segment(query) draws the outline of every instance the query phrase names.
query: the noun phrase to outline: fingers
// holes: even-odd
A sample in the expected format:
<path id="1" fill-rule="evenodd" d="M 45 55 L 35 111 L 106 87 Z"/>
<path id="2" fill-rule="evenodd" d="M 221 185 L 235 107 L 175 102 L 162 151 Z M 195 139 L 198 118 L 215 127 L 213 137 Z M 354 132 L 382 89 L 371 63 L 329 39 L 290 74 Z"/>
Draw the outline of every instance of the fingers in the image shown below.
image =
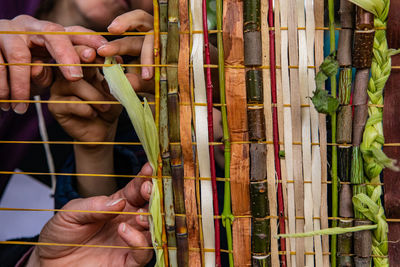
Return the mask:
<path id="1" fill-rule="evenodd" d="M 104 95 L 106 94 L 99 90 L 86 81 L 82 79 L 81 81 L 75 82 L 71 84 L 66 83 L 64 88 L 60 88 L 58 94 L 65 97 L 73 95 L 84 101 L 107 101 L 110 99 Z M 106 112 L 110 109 L 110 105 L 106 104 L 91 104 L 97 111 L 102 112 Z"/>
<path id="2" fill-rule="evenodd" d="M 149 228 L 149 215 L 144 214 L 142 215 L 136 216 L 136 223 L 142 228 L 140 229 L 148 230 Z M 142 208 L 136 211 L 139 213 L 148 213 L 148 205 L 146 205 L 145 208 Z"/>
<path id="3" fill-rule="evenodd" d="M 76 35 L 75 34 L 70 36 L 71 42 L 75 45 L 82 45 L 90 47 L 96 50 L 97 49 L 108 42 L 103 36 L 99 35 L 80 35 L 82 34 Z M 93 32 L 95 32 L 91 30 L 80 26 L 72 26 L 68 27 L 65 27 L 65 31 L 68 32 L 89 32 L 87 33 Z"/>
<path id="4" fill-rule="evenodd" d="M 147 203 L 150 198 L 152 187 L 151 179 L 139 178 L 134 178 L 128 185 L 124 187 L 123 192 L 124 196 L 132 206 L 138 207 L 142 207 L 146 203 Z M 138 176 L 151 176 L 153 173 L 152 169 L 149 163 L 146 163 L 142 168 L 142 169 L 138 174 Z"/>
<path id="5" fill-rule="evenodd" d="M 76 210 L 99 211 L 122 211 L 125 206 L 126 202 L 123 198 L 115 199 L 110 197 L 102 196 L 96 197 L 75 199 L 67 203 L 63 208 L 65 210 Z M 109 220 L 117 216 L 117 214 L 99 213 L 72 212 L 61 212 L 62 220 L 63 218 L 66 222 L 78 224 L 82 225 L 90 223 L 94 223 L 102 221 Z"/>
<path id="6" fill-rule="evenodd" d="M 118 228 L 118 232 L 120 236 L 129 246 L 139 248 L 145 248 L 151 246 L 151 241 L 150 237 L 149 232 L 143 232 L 136 229 L 132 227 L 126 223 L 121 223 Z M 151 258 L 153 253 L 151 249 L 132 249 L 129 253 L 126 259 L 125 266 L 144 266 Z"/>
<path id="7" fill-rule="evenodd" d="M 61 99 L 55 97 L 51 100 L 61 100 L 67 102 L 62 104 L 57 103 L 51 104 L 53 103 L 49 103 L 49 109 L 55 117 L 61 118 L 67 116 L 77 116 L 82 118 L 91 119 L 95 118 L 99 115 L 98 114 L 93 108 L 91 105 L 82 103 L 83 104 L 75 103 L 68 103 L 70 102 L 74 102 L 78 101 L 81 102 L 82 100 L 75 96 L 68 96 Z"/>
<path id="8" fill-rule="evenodd" d="M 7 70 L 6 66 L 2 65 L 0 65 L 0 100 L 5 100 L 9 99 L 9 89 L 7 75 Z M 0 103 L 0 108 L 4 111 L 8 111 L 10 107 L 10 104 L 8 103 Z M 0 63 L 5 63 L 2 54 L 0 50 Z"/>
<path id="9" fill-rule="evenodd" d="M 11 90 L 11 99 L 20 100 L 28 100 L 30 95 L 30 67 L 21 65 L 10 65 L 9 68 L 9 75 Z M 10 35 L 6 40 L 0 39 L 3 55 L 6 59 L 8 63 L 14 63 L 18 64 L 29 63 L 31 62 L 31 55 L 29 50 L 26 44 L 23 39 L 16 35 Z M 16 113 L 20 114 L 24 114 L 28 107 L 27 103 L 12 103 L 12 107 Z"/>
<path id="10" fill-rule="evenodd" d="M 141 54 L 141 64 L 144 65 L 151 65 L 153 64 L 154 52 L 153 54 L 154 48 L 154 35 L 146 35 L 144 39 Z M 150 80 L 153 76 L 153 67 L 147 66 L 143 66 L 142 69 L 142 78 L 145 80 Z"/>
<path id="11" fill-rule="evenodd" d="M 69 36 L 63 35 L 34 35 L 29 38 L 37 45 L 46 47 L 52 57 L 60 64 L 79 64 L 80 60 L 74 48 L 71 40 Z M 48 32 L 62 32 L 66 30 L 60 25 L 52 23 L 46 21 L 32 20 L 32 23 L 28 25 L 28 30 Z M 64 76 L 67 80 L 74 81 L 78 80 L 83 77 L 82 67 L 78 66 L 61 66 L 60 69 Z"/>
<path id="12" fill-rule="evenodd" d="M 74 46 L 76 52 L 79 56 L 81 61 L 85 63 L 91 63 L 95 61 L 96 57 L 96 50 L 92 48 L 85 45 L 78 45 Z"/>
<path id="13" fill-rule="evenodd" d="M 154 80 L 143 80 L 140 74 L 132 73 L 127 73 L 126 76 L 134 89 L 137 92 L 146 92 L 155 94 L 154 93 Z"/>
<path id="14" fill-rule="evenodd" d="M 47 67 L 40 65 L 36 65 L 31 67 L 31 81 L 32 85 L 33 85 L 31 90 L 33 95 L 41 94 L 42 90 L 49 87 L 53 81 L 53 75 L 55 75 L 53 72 L 51 67 Z M 44 63 L 40 60 L 33 60 L 34 63 Z"/>
<path id="15" fill-rule="evenodd" d="M 137 30 L 142 32 L 146 32 L 153 29 L 153 16 L 146 12 L 142 10 L 136 10 L 123 14 L 114 19 L 108 28 L 108 31 L 114 34 L 121 34 L 127 31 L 132 30 Z"/>
<path id="16" fill-rule="evenodd" d="M 118 55 L 127 55 L 136 56 L 140 55 L 144 38 L 142 37 L 134 36 L 136 37 L 127 37 L 115 40 L 108 43 L 100 47 L 97 52 L 98 52 L 100 56 L 105 57 L 113 56 Z"/>

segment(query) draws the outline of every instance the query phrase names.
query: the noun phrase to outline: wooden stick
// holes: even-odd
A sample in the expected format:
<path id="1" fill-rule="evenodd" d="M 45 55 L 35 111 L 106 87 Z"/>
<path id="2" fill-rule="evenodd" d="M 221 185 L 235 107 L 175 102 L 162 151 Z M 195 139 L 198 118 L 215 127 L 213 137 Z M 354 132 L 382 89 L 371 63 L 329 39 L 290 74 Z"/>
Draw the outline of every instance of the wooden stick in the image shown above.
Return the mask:
<path id="1" fill-rule="evenodd" d="M 190 179 L 185 179 L 184 183 L 185 189 L 185 200 L 186 218 L 188 230 L 189 242 L 189 247 L 199 249 L 198 251 L 194 250 L 189 250 L 190 266 L 201 267 L 200 236 L 199 222 L 197 216 L 198 213 L 196 195 L 196 188 L 195 181 Z M 195 167 L 193 155 L 192 136 L 192 106 L 188 105 L 182 105 L 180 108 L 180 127 L 182 150 L 184 165 L 184 173 L 185 177 L 195 177 Z M 178 64 L 178 75 L 179 89 L 181 102 L 186 103 L 191 103 L 190 85 L 189 76 L 190 73 L 189 68 L 190 54 L 189 33 L 181 33 L 180 38 L 180 46 Z M 179 14 L 181 31 L 185 32 L 189 32 L 190 27 L 189 23 L 188 0 L 179 0 Z"/>
<path id="2" fill-rule="evenodd" d="M 396 107 L 400 100 L 399 80 L 400 74 L 399 69 L 393 69 L 385 88 L 384 106 L 383 119 L 383 129 L 385 136 L 385 142 L 389 143 L 396 142 L 400 140 L 398 133 L 400 126 L 400 120 L 398 120 L 400 114 L 400 110 Z M 399 198 L 398 190 L 400 181 L 400 173 L 388 169 L 384 169 L 384 194 L 385 212 L 388 219 L 400 219 Z M 400 45 L 400 39 L 398 34 L 400 26 L 399 19 L 400 1 L 392 0 L 390 4 L 387 26 L 387 36 L 389 48 L 398 48 Z M 389 226 L 388 239 L 389 240 L 388 247 L 389 265 L 396 267 L 400 266 L 399 258 L 400 256 L 400 244 L 396 241 L 400 239 L 400 224 L 396 222 L 388 222 Z M 388 147 L 384 146 L 384 151 L 387 156 L 394 159 L 400 159 L 400 147 Z M 400 55 L 396 55 L 392 57 L 392 66 L 400 65 Z"/>
<path id="3" fill-rule="evenodd" d="M 228 120 L 230 128 L 230 134 L 232 142 L 242 142 L 248 140 L 247 112 L 246 103 L 246 94 L 244 69 L 225 68 L 225 73 Z M 232 211 L 235 216 L 250 216 L 249 169 L 249 148 L 248 144 L 232 144 L 230 173 L 231 174 Z M 244 60 L 243 33 L 243 3 L 238 0 L 228 0 L 223 2 L 223 35 L 225 58 L 225 65 L 232 65 L 243 64 Z M 249 266 L 251 263 L 251 218 L 241 218 L 243 219 L 233 221 L 233 251 L 235 266 Z"/>

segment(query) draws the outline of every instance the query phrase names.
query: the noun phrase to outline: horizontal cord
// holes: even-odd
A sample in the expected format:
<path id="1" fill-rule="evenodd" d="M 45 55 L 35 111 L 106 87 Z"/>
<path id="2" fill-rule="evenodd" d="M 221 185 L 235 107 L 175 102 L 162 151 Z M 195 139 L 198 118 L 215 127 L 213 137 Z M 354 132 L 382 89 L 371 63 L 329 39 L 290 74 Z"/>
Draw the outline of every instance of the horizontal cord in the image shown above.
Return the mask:
<path id="1" fill-rule="evenodd" d="M 154 31 L 142 32 L 127 32 L 119 34 L 115 34 L 108 32 L 97 32 L 93 31 L 85 32 L 69 31 L 71 32 L 63 31 L 0 31 L 0 34 L 7 34 L 5 35 L 14 34 L 39 35 L 93 35 L 116 36 L 135 36 L 154 35 Z M 181 31 L 180 34 L 196 34 L 205 33 L 201 29 L 196 31 Z M 324 31 L 330 29 L 327 27 L 315 27 L 314 29 L 318 31 L 322 30 Z M 214 34 L 219 32 L 223 32 L 225 31 L 213 30 L 208 30 L 208 34 Z M 376 27 L 375 30 L 385 30 L 387 27 Z M 306 30 L 306 27 L 297 27 L 297 30 Z M 288 30 L 288 27 L 280 27 L 279 30 Z M 160 35 L 167 35 L 169 32 L 159 32 Z M 272 27 L 268 27 L 269 30 L 275 30 L 278 28 Z M 334 30 L 342 30 L 342 28 L 338 27 Z"/>
<path id="2" fill-rule="evenodd" d="M 101 245 L 94 245 L 78 244 L 56 243 L 37 242 L 19 241 L 0 241 L 0 244 L 7 245 L 17 245 L 52 246 L 75 247 L 101 248 L 129 249 L 134 250 L 153 250 L 153 247 L 138 247 L 140 246 L 133 247 L 129 246 Z M 200 248 L 196 248 L 188 247 L 189 251 L 215 252 L 215 249 Z M 288 253 L 292 255 L 296 255 L 296 251 L 278 251 L 278 254 L 282 255 Z M 376 255 L 372 254 L 371 257 L 382 258 L 387 258 L 387 256 Z M 223 249 L 219 250 L 224 253 L 232 253 L 234 252 L 229 250 Z M 315 252 L 309 252 L 305 251 L 303 255 L 315 255 Z M 169 246 L 167 250 L 177 250 L 177 248 Z M 323 252 L 322 255 L 330 255 L 330 252 Z M 348 256 L 355 256 L 355 254 L 342 254 Z M 159 249 L 163 249 L 163 245 L 156 248 Z M 265 254 L 270 256 L 270 253 Z"/>
<path id="3" fill-rule="evenodd" d="M 0 211 L 7 211 L 30 212 L 64 212 L 87 213 L 107 214 L 128 215 L 139 215 L 150 216 L 150 212 L 128 212 L 106 211 L 80 210 L 55 209 L 38 209 L 20 208 L 16 208 L 0 207 Z M 332 220 L 344 220 L 353 221 L 357 218 L 347 217 L 328 217 L 325 219 Z M 254 218 L 252 215 L 233 215 L 233 218 L 237 219 Z M 261 218 L 256 219 L 263 220 L 279 219 L 283 217 L 272 215 Z M 400 219 L 394 218 L 387 218 L 386 221 L 389 222 L 400 223 Z M 190 217 L 202 218 L 202 214 L 196 214 L 194 215 L 189 215 Z M 295 216 L 295 220 L 303 220 L 306 218 L 303 216 Z M 188 215 L 184 214 L 174 214 L 175 217 L 187 217 Z M 216 219 L 222 219 L 222 215 L 214 215 L 213 218 Z M 324 218 L 320 217 L 317 217 L 312 217 L 313 220 L 320 220 Z M 283 216 L 284 220 L 289 220 L 288 216 Z M 165 213 L 161 213 L 161 216 L 166 216 Z"/>
<path id="4" fill-rule="evenodd" d="M 0 99 L 0 103 L 31 103 L 54 104 L 105 104 L 120 105 L 120 102 L 116 101 L 107 100 L 103 101 L 79 100 L 74 101 L 72 100 L 10 100 Z M 189 106 L 193 105 L 198 106 L 207 106 L 207 103 L 200 103 L 192 102 L 194 103 L 186 102 L 180 102 L 179 105 L 182 106 Z M 384 105 L 372 104 L 368 104 L 369 107 L 379 107 L 383 109 Z M 215 107 L 228 106 L 227 104 L 215 103 L 212 105 Z M 247 104 L 248 107 L 257 106 L 264 106 L 264 104 Z M 307 104 L 301 104 L 301 107 L 311 107 L 311 105 Z M 280 106 L 287 107 L 291 107 L 291 104 L 284 104 Z M 146 102 L 150 105 L 155 105 L 155 102 Z M 280 105 L 275 104 L 271 104 L 271 107 L 276 107 Z M 350 104 L 346 106 L 356 106 Z M 144 104 L 144 102 L 141 103 Z"/>
<path id="5" fill-rule="evenodd" d="M 62 145 L 66 144 L 67 145 L 75 144 L 86 145 L 130 145 L 139 146 L 142 144 L 139 142 L 94 142 L 86 141 L 88 142 L 80 141 L 31 141 L 9 140 L 0 140 L 0 144 L 45 144 Z M 233 141 L 229 144 L 274 144 L 274 141 Z M 347 144 L 328 143 L 325 145 L 331 146 L 350 147 L 354 146 L 351 144 Z M 400 146 L 400 143 L 386 143 L 382 146 L 391 147 L 395 147 Z M 225 144 L 222 142 L 209 142 L 208 145 L 213 146 L 220 146 Z M 302 142 L 292 142 L 292 145 L 302 145 Z M 176 145 L 181 144 L 174 142 L 170 142 L 171 145 Z M 320 143 L 311 143 L 312 146 L 320 145 Z M 284 146 L 284 142 L 280 141 L 279 144 Z M 197 142 L 191 142 L 192 145 L 197 145 Z"/>

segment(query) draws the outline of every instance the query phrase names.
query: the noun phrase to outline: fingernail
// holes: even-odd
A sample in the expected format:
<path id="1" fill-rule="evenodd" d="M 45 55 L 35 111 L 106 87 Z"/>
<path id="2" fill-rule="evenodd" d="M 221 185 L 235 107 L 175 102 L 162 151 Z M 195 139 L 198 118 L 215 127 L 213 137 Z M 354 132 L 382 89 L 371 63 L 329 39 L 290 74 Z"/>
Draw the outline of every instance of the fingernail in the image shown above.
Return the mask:
<path id="1" fill-rule="evenodd" d="M 150 164 L 146 164 L 143 169 L 142 171 L 145 173 L 150 173 L 151 176 L 153 169 L 152 171 L 152 166 L 151 168 Z"/>
<path id="2" fill-rule="evenodd" d="M 113 21 L 108 27 L 107 29 L 109 30 L 109 29 L 118 25 L 119 24 L 115 21 Z"/>
<path id="3" fill-rule="evenodd" d="M 101 108 L 103 111 L 104 112 L 108 111 L 111 107 L 111 105 L 109 104 L 101 104 Z"/>
<path id="4" fill-rule="evenodd" d="M 122 229 L 121 229 L 124 234 L 126 232 L 126 228 L 127 228 L 125 223 L 122 223 Z"/>
<path id="5" fill-rule="evenodd" d="M 5 112 L 9 111 L 10 107 L 10 105 L 6 103 L 1 103 L 0 106 L 1 110 Z"/>
<path id="6" fill-rule="evenodd" d="M 23 115 L 21 114 L 23 114 L 27 111 L 28 105 L 25 103 L 19 103 L 13 108 L 15 113 Z"/>
<path id="7" fill-rule="evenodd" d="M 147 222 L 147 216 L 145 215 L 139 215 L 140 220 L 143 222 Z M 144 210 L 143 209 L 139 209 L 138 212 L 140 213 L 144 213 Z"/>
<path id="8" fill-rule="evenodd" d="M 142 78 L 144 79 L 148 79 L 150 75 L 149 72 L 147 68 L 142 68 Z"/>
<path id="9" fill-rule="evenodd" d="M 146 190 L 149 195 L 152 193 L 152 183 L 150 182 L 146 182 Z"/>
<path id="10" fill-rule="evenodd" d="M 76 78 L 82 78 L 83 76 L 82 69 L 80 67 L 76 66 L 71 66 L 70 65 L 69 70 L 71 77 Z"/>
<path id="11" fill-rule="evenodd" d="M 105 204 L 107 205 L 105 206 L 109 207 L 113 206 L 117 204 L 123 200 L 124 200 L 124 198 L 120 198 L 116 200 L 111 200 Z"/>
<path id="12" fill-rule="evenodd" d="M 104 48 L 108 45 L 104 44 L 97 49 L 100 50 L 104 49 Z"/>
<path id="13" fill-rule="evenodd" d="M 89 59 L 91 57 L 92 51 L 91 49 L 87 49 L 83 51 L 83 57 Z"/>

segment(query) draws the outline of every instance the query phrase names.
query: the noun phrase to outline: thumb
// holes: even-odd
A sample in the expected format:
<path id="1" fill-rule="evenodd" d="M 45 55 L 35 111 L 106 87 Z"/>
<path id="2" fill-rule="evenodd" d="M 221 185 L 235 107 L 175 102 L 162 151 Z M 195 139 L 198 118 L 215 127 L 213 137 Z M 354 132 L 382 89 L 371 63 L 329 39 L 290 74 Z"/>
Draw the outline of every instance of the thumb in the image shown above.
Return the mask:
<path id="1" fill-rule="evenodd" d="M 83 225 L 85 224 L 94 223 L 102 221 L 110 220 L 119 214 L 107 213 L 110 212 L 118 212 L 123 210 L 126 203 L 125 199 L 121 198 L 117 198 L 102 196 L 96 196 L 96 197 L 76 199 L 69 202 L 62 208 L 65 210 L 71 210 L 71 212 L 62 212 L 63 218 L 65 221 Z"/>
<path id="2" fill-rule="evenodd" d="M 52 69 L 51 68 L 51 67 L 39 65 L 36 65 L 32 67 L 31 71 L 32 91 L 32 95 L 37 95 L 41 94 L 44 90 L 45 89 L 49 87 L 53 81 L 54 74 Z M 35 60 L 34 63 L 44 63 L 40 60 Z"/>

